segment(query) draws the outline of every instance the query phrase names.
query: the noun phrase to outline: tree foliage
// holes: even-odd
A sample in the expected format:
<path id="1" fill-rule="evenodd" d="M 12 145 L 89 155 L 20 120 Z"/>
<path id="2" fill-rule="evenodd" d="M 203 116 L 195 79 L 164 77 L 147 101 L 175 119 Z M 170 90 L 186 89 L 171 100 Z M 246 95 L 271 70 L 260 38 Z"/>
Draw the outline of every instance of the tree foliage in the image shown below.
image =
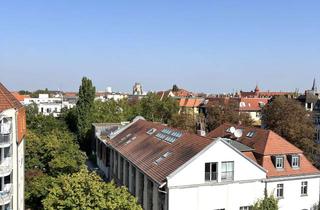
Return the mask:
<path id="1" fill-rule="evenodd" d="M 142 98 L 137 104 L 138 108 L 136 108 L 137 115 L 141 115 L 142 116 L 148 120 L 153 121 L 165 123 L 168 123 L 174 114 L 178 113 L 179 109 L 177 102 L 174 98 L 168 97 L 167 97 L 162 100 L 159 98 L 161 97 L 154 93 L 148 93 L 146 97 Z"/>
<path id="2" fill-rule="evenodd" d="M 311 115 L 302 107 L 300 103 L 292 99 L 284 97 L 276 97 L 272 102 L 268 104 L 263 108 L 262 115 L 262 120 L 265 127 L 274 131 L 278 134 L 283 137 L 296 146 L 303 150 L 308 158 L 314 163 L 316 162 L 317 156 L 319 153 L 319 145 L 316 144 L 314 140 L 315 130 Z"/>
<path id="3" fill-rule="evenodd" d="M 208 107 L 207 111 L 206 122 L 207 130 L 209 131 L 213 130 L 222 124 L 227 122 L 229 123 L 246 125 L 247 126 L 251 126 L 253 125 L 253 121 L 249 115 L 250 114 L 244 113 L 240 113 L 239 115 L 239 108 L 238 104 L 234 102 L 232 102 L 225 104 L 221 103 L 212 105 L 213 106 Z"/>
<path id="4" fill-rule="evenodd" d="M 181 113 L 179 114 L 175 114 L 173 115 L 171 121 L 170 119 L 169 125 L 176 128 L 188 131 L 192 133 L 195 133 L 196 131 L 196 122 L 193 116 L 189 114 L 185 113 Z"/>
<path id="5" fill-rule="evenodd" d="M 277 210 L 279 209 L 278 205 L 278 201 L 275 197 L 271 195 L 269 196 L 265 195 L 265 197 L 263 199 L 259 200 L 254 204 L 253 209 L 254 210 Z"/>
<path id="6" fill-rule="evenodd" d="M 76 105 L 77 126 L 77 132 L 78 138 L 80 145 L 83 149 L 87 149 L 86 146 L 88 146 L 87 141 L 86 143 L 88 132 L 91 128 L 92 118 L 91 113 L 94 105 L 95 93 L 95 88 L 92 84 L 91 80 L 85 77 L 82 78 L 82 83 L 79 89 L 79 98 Z"/>
<path id="7" fill-rule="evenodd" d="M 53 185 L 48 195 L 43 202 L 45 209 L 51 210 L 62 209 L 75 209 L 79 210 L 90 209 L 97 209 L 115 210 L 119 209 L 124 210 L 138 210 L 142 209 L 137 203 L 136 199 L 123 187 L 118 188 L 112 183 L 107 183 L 102 181 L 101 178 L 94 173 L 91 173 L 86 170 L 82 170 L 77 173 L 70 175 L 65 175 L 59 176 Z"/>

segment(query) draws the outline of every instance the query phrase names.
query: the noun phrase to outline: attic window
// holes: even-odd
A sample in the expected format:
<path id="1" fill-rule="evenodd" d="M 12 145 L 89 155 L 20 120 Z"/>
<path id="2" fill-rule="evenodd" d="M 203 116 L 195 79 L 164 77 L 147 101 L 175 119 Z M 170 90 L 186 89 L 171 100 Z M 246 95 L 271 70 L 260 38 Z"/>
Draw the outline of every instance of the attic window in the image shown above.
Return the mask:
<path id="1" fill-rule="evenodd" d="M 299 155 L 290 155 L 289 154 L 288 159 L 291 164 L 291 167 L 294 168 L 299 168 L 300 166 L 300 159 Z"/>
<path id="2" fill-rule="evenodd" d="M 156 160 L 153 162 L 157 165 L 163 160 L 168 157 L 172 154 L 172 153 L 168 151 L 165 153 Z"/>
<path id="3" fill-rule="evenodd" d="M 230 126 L 227 130 L 226 128 L 226 132 L 229 132 L 230 134 L 231 130 L 230 131 L 231 127 Z"/>
<path id="4" fill-rule="evenodd" d="M 255 132 L 256 131 L 252 131 L 248 132 L 246 136 L 250 138 L 252 138 L 254 136 Z"/>
<path id="5" fill-rule="evenodd" d="M 276 164 L 275 164 L 277 169 L 283 169 L 284 167 L 284 157 L 276 157 Z"/>
<path id="6" fill-rule="evenodd" d="M 155 128 L 151 128 L 147 130 L 149 131 L 145 132 L 149 135 L 151 135 L 155 132 L 156 132 L 157 129 Z"/>

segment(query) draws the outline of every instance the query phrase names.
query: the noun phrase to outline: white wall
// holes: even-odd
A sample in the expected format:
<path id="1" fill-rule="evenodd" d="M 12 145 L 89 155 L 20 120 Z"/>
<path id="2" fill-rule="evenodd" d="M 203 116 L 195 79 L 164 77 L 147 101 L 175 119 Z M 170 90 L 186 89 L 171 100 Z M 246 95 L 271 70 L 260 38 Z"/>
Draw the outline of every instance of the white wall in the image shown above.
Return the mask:
<path id="1" fill-rule="evenodd" d="M 284 184 L 284 198 L 279 200 L 279 204 L 280 210 L 295 210 L 310 209 L 314 204 L 318 203 L 319 199 L 319 195 L 320 178 L 298 178 L 293 180 L 292 180 L 272 182 L 268 182 L 267 187 L 269 196 L 271 194 L 273 194 L 276 198 L 277 192 L 277 184 Z M 306 196 L 301 196 L 301 182 L 303 181 L 307 181 L 308 183 L 308 195 Z"/>
<path id="2" fill-rule="evenodd" d="M 224 208 L 230 210 L 237 209 L 241 206 L 247 206 L 251 205 L 259 198 L 263 198 L 264 188 L 264 183 L 261 182 L 266 176 L 266 172 L 245 158 L 240 154 L 222 142 L 218 141 L 201 154 L 175 175 L 168 177 L 169 199 L 169 209 L 176 210 L 174 209 L 208 210 Z M 221 182 L 221 161 L 234 161 L 234 182 Z M 205 162 L 218 162 L 218 182 L 205 182 Z"/>

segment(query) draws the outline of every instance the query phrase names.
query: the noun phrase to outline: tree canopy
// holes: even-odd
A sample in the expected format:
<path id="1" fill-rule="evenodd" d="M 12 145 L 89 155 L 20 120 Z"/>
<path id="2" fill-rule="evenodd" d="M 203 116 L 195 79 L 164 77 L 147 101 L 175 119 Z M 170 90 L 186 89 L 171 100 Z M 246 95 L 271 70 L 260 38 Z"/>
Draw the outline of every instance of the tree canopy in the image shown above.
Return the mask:
<path id="1" fill-rule="evenodd" d="M 250 114 L 244 113 L 240 113 L 239 115 L 239 108 L 238 104 L 234 102 L 231 102 L 226 104 L 222 103 L 215 104 L 209 107 L 208 107 L 207 111 L 206 122 L 207 130 L 209 131 L 213 130 L 222 124 L 227 122 L 235 124 L 240 124 L 248 126 L 252 126 L 253 125 L 253 121 L 249 115 Z"/>
<path id="2" fill-rule="evenodd" d="M 313 123 L 311 114 L 304 109 L 298 101 L 281 96 L 276 98 L 264 107 L 262 111 L 262 121 L 265 128 L 270 129 L 274 131 L 278 134 L 283 137 L 296 146 L 303 150 L 307 157 L 315 164 L 317 157 L 319 153 L 319 145 L 316 144 L 314 140 L 315 134 L 315 128 Z"/>
<path id="3" fill-rule="evenodd" d="M 264 195 L 266 196 L 262 199 L 257 201 L 254 205 L 252 209 L 253 210 L 277 210 L 279 209 L 278 205 L 278 201 L 275 197 L 271 195 L 270 196 Z"/>
<path id="4" fill-rule="evenodd" d="M 49 210 L 64 209 L 72 209 L 77 210 L 94 209 L 119 210 L 117 209 L 128 210 L 143 210 L 138 204 L 135 198 L 123 187 L 117 188 L 113 183 L 109 183 L 103 182 L 99 176 L 94 173 L 91 173 L 86 170 L 82 170 L 77 173 L 69 175 L 63 175 L 58 177 L 51 188 L 47 197 L 43 201 L 44 208 Z"/>
<path id="5" fill-rule="evenodd" d="M 95 88 L 93 85 L 91 80 L 83 76 L 82 80 L 82 84 L 80 85 L 79 92 L 79 98 L 76 105 L 76 113 L 77 119 L 76 124 L 77 130 L 77 134 L 80 145 L 83 149 L 86 149 L 87 143 L 86 143 L 88 132 L 91 128 L 92 117 L 91 113 L 94 105 L 95 93 Z"/>

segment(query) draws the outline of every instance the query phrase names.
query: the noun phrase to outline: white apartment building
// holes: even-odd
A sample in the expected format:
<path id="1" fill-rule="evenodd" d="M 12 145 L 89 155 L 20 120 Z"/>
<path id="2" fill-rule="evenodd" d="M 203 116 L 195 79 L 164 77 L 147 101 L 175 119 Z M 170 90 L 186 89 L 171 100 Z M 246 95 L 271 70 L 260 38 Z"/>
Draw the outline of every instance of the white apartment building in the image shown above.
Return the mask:
<path id="1" fill-rule="evenodd" d="M 65 108 L 69 109 L 73 108 L 76 104 L 75 100 L 70 101 L 63 98 L 63 96 L 58 95 L 55 97 L 49 97 L 49 94 L 39 94 L 39 98 L 25 98 L 23 104 L 25 105 L 36 104 L 38 108 L 38 113 L 40 113 L 47 116 L 48 115 L 53 115 L 54 117 L 58 117 L 61 112 L 62 109 Z"/>
<path id="2" fill-rule="evenodd" d="M 104 173 L 107 179 L 114 180 L 117 184 L 126 186 L 135 197 L 145 210 L 222 210 L 249 210 L 257 200 L 263 198 L 265 189 L 268 193 L 279 199 L 280 210 L 299 210 L 312 209 L 313 205 L 319 203 L 319 195 L 320 173 L 305 157 L 302 151 L 295 147 L 272 131 L 254 128 L 236 127 L 229 129 L 235 125 L 224 124 L 204 137 L 168 127 L 159 123 L 149 122 L 138 116 L 133 122 L 125 126 L 119 125 L 94 124 L 96 136 L 95 152 L 97 156 L 97 162 L 99 167 Z M 235 138 L 232 132 L 235 129 L 241 129 L 244 135 L 240 138 Z"/>
<path id="3" fill-rule="evenodd" d="M 21 103 L 0 83 L 0 210 L 24 210 L 24 154 L 26 126 L 26 121 L 25 110 Z"/>

